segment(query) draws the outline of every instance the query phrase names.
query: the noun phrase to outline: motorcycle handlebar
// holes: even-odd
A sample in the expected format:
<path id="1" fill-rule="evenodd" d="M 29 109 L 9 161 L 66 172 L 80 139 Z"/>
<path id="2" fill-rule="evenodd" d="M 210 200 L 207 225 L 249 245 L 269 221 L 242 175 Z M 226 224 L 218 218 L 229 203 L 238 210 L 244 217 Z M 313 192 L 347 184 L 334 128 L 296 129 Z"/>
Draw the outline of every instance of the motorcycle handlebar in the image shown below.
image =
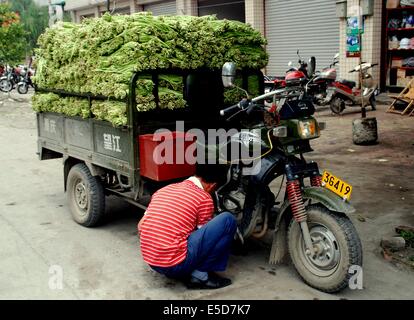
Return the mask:
<path id="1" fill-rule="evenodd" d="M 357 69 L 356 71 L 356 69 L 358 66 L 357 67 L 350 71 L 349 72 L 349 73 L 358 72 L 361 70 L 359 69 Z M 367 66 L 367 70 L 369 68 L 375 67 L 374 66 L 380 65 L 377 63 L 373 63 L 375 64 L 371 64 L 368 68 Z M 364 61 L 361 65 L 365 63 Z"/>
<path id="2" fill-rule="evenodd" d="M 225 116 L 237 109 L 240 109 L 240 104 L 238 104 L 240 103 L 236 104 L 227 108 L 220 110 L 220 114 L 221 116 Z"/>

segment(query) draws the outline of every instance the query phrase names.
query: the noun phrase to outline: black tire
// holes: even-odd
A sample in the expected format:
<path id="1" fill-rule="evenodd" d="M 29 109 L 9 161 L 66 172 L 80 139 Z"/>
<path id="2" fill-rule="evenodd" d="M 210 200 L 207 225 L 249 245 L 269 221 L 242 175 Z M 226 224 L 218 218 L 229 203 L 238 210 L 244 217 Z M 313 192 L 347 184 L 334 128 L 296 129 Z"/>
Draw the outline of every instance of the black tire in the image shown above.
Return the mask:
<path id="1" fill-rule="evenodd" d="M 289 254 L 297 272 L 308 285 L 324 292 L 331 293 L 341 291 L 349 285 L 349 280 L 352 275 L 349 271 L 351 266 L 356 265 L 362 267 L 362 246 L 358 235 L 355 228 L 350 220 L 345 216 L 331 211 L 322 206 L 316 205 L 311 205 L 307 207 L 309 231 L 312 237 L 313 243 L 321 244 L 320 248 L 325 249 L 319 257 L 314 259 L 305 254 L 305 246 L 300 226 L 294 219 L 291 222 L 288 233 L 288 242 Z M 318 237 L 321 239 L 325 236 L 324 240 L 317 241 Z"/>
<path id="2" fill-rule="evenodd" d="M 10 92 L 13 88 L 13 83 L 10 81 L 6 79 L 2 79 L 1 81 L 0 79 L 0 91 L 5 92 Z"/>
<path id="3" fill-rule="evenodd" d="M 88 168 L 85 164 L 81 163 L 75 165 L 70 169 L 67 180 L 67 196 L 71 213 L 74 220 L 78 223 L 89 228 L 95 226 L 99 223 L 105 212 L 105 197 L 104 190 L 99 178 L 92 176 Z"/>
<path id="4" fill-rule="evenodd" d="M 28 90 L 28 85 L 26 84 L 20 84 L 17 86 L 17 90 L 19 94 L 27 94 Z"/>
<path id="5" fill-rule="evenodd" d="M 330 104 L 330 108 L 333 113 L 337 114 L 341 114 L 342 112 L 345 108 L 345 103 L 343 99 L 339 97 L 333 97 Z"/>

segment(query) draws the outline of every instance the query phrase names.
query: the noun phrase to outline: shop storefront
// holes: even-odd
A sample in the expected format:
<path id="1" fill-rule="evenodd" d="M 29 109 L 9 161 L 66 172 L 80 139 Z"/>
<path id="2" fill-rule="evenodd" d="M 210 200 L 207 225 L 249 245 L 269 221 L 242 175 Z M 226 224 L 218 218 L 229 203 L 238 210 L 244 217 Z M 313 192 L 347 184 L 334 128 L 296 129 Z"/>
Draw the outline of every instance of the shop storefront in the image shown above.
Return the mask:
<path id="1" fill-rule="evenodd" d="M 408 84 L 414 77 L 414 1 L 406 1 L 388 0 L 384 10 L 384 30 L 385 38 L 383 50 L 383 59 L 384 63 L 383 70 L 384 76 L 381 82 L 385 83 L 386 88 L 392 91 L 397 91 L 408 85 Z"/>

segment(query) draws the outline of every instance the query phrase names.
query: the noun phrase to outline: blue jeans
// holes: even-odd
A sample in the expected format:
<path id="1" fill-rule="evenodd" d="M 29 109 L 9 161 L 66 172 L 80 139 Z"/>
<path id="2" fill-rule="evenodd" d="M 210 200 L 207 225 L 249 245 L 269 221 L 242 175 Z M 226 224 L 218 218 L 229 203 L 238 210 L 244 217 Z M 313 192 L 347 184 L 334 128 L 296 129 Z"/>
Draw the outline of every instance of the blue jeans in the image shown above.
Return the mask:
<path id="1" fill-rule="evenodd" d="M 196 269 L 203 272 L 218 271 L 225 271 L 230 253 L 231 246 L 237 227 L 236 219 L 230 212 L 222 212 L 199 229 L 191 233 L 187 240 L 187 254 L 185 260 L 175 266 L 169 267 L 161 267 L 151 266 L 152 269 L 171 278 L 183 278 L 189 275 Z"/>

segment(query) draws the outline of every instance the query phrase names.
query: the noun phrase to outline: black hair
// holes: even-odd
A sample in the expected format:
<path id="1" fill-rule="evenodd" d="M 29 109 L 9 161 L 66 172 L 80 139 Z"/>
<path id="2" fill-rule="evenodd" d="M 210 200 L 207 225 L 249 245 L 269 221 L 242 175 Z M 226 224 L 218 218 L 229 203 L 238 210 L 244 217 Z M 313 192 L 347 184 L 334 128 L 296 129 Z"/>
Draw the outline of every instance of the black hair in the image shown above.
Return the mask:
<path id="1" fill-rule="evenodd" d="M 198 164 L 197 162 L 196 166 L 196 170 L 195 174 L 196 176 L 201 178 L 204 182 L 209 183 L 216 183 L 220 185 L 225 183 L 227 180 L 227 174 L 229 167 L 228 165 L 222 164 Z"/>

